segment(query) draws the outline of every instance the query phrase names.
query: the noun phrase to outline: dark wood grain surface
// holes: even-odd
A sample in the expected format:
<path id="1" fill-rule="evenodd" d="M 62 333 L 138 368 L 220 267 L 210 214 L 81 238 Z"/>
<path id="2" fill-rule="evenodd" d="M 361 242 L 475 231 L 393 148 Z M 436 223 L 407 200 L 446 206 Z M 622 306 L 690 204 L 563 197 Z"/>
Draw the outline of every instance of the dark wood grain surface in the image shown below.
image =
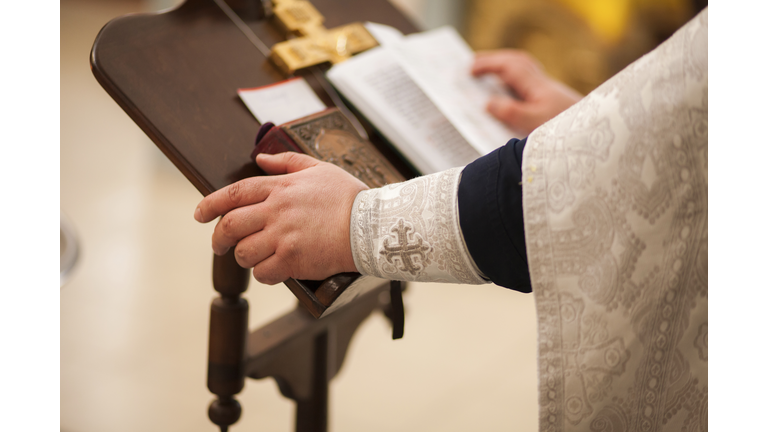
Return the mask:
<path id="1" fill-rule="evenodd" d="M 261 174 L 249 157 L 259 124 L 238 97 L 235 90 L 271 84 L 286 78 L 247 38 L 211 0 L 189 0 L 175 10 L 160 14 L 138 14 L 118 18 L 108 23 L 99 34 L 92 49 L 91 62 L 93 73 L 104 88 L 202 194 L 206 195 L 240 179 Z M 386 0 L 313 0 L 313 4 L 326 18 L 325 26 L 329 28 L 350 22 L 367 20 L 391 25 L 406 33 L 415 32 L 416 28 Z M 269 46 L 286 38 L 272 18 L 263 19 L 251 10 L 253 3 L 230 1 L 257 36 Z M 333 104 L 312 75 L 307 80 L 328 107 Z M 382 146 L 379 137 L 372 136 L 375 145 Z"/>
<path id="2" fill-rule="evenodd" d="M 238 89 L 267 85 L 286 78 L 212 0 L 189 0 L 175 10 L 156 14 L 138 14 L 121 17 L 107 23 L 97 37 L 91 52 L 92 72 L 103 87 L 201 193 L 205 195 L 244 178 L 263 174 L 250 158 L 259 124 L 236 94 Z M 392 25 L 407 34 L 417 29 L 386 0 L 313 0 L 313 4 L 326 18 L 325 25 L 329 28 L 356 21 L 372 21 Z M 318 318 L 349 284 L 348 278 L 332 277 L 323 282 L 288 281 L 287 285 L 302 303 Z M 275 18 L 263 18 L 258 1 L 230 0 L 229 4 L 264 43 L 269 46 L 285 39 Z M 407 179 L 416 175 L 362 117 L 360 119 L 374 144 Z M 317 74 L 308 72 L 300 72 L 327 106 L 334 106 Z M 326 294 L 323 298 L 331 303 L 322 304 L 313 293 L 319 289 Z"/>
<path id="3" fill-rule="evenodd" d="M 286 78 L 219 8 L 212 0 L 189 0 L 175 10 L 157 14 L 137 14 L 118 18 L 106 24 L 95 40 L 91 55 L 92 71 L 98 82 L 204 196 L 243 178 L 262 174 L 250 158 L 259 124 L 236 95 L 237 89 L 263 86 Z M 278 374 L 289 378 L 294 392 L 306 388 L 311 390 L 297 398 L 297 431 L 323 432 L 327 427 L 328 383 L 340 366 L 349 340 L 360 322 L 374 307 L 379 290 L 357 299 L 358 305 L 371 303 L 366 307 L 347 308 L 334 319 L 317 321 L 302 320 L 301 350 L 313 353 L 317 369 L 300 363 L 275 373 L 266 358 L 273 356 L 280 365 L 282 359 L 273 355 L 269 346 L 279 347 L 293 339 L 288 321 L 280 321 L 272 327 L 281 342 L 272 345 L 261 339 L 246 343 L 248 323 L 248 302 L 239 296 L 247 287 L 249 271 L 239 268 L 231 252 L 214 260 L 214 286 L 221 296 L 212 302 L 208 370 L 208 387 L 216 396 L 209 409 L 209 418 L 224 431 L 240 417 L 241 407 L 235 396 L 242 389 L 246 373 L 244 366 L 258 364 L 270 370 L 263 375 L 256 369 L 249 371 L 259 377 Z M 372 21 L 392 25 L 407 34 L 417 30 L 386 0 L 313 0 L 313 4 L 326 18 L 325 25 L 329 28 L 355 21 Z M 327 302 L 342 304 L 337 299 L 357 276 L 340 275 L 312 286 L 291 280 L 286 283 L 315 318 L 331 305 L 323 304 L 315 295 L 315 291 Z M 227 0 L 252 30 L 268 46 L 285 39 L 275 22 L 264 18 L 256 0 Z M 363 119 L 374 143 L 400 170 L 405 164 L 396 162 L 392 152 Z M 313 73 L 306 79 L 328 107 L 333 104 Z M 407 177 L 413 176 L 406 168 L 402 173 Z M 295 377 L 307 377 L 311 385 Z M 304 310 L 295 313 L 306 318 Z"/>

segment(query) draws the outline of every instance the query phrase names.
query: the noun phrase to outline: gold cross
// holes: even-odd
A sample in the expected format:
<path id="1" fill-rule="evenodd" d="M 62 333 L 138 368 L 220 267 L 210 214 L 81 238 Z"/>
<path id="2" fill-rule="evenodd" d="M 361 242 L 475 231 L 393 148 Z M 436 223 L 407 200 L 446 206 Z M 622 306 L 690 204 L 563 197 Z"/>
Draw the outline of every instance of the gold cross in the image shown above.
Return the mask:
<path id="1" fill-rule="evenodd" d="M 336 64 L 348 59 L 352 55 L 379 45 L 361 23 L 354 23 L 337 27 L 332 29 L 326 29 L 323 25 L 324 18 L 308 0 L 273 0 L 273 13 L 290 34 L 298 37 L 273 45 L 270 58 L 285 74 L 291 74 L 300 69 L 326 62 Z"/>

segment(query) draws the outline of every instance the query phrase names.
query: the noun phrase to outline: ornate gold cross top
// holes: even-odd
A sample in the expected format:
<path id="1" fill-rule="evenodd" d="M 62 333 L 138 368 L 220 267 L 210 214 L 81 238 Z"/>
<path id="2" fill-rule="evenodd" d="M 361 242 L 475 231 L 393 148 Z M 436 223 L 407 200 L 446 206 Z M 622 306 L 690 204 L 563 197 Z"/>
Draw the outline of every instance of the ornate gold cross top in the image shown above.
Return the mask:
<path id="1" fill-rule="evenodd" d="M 287 74 L 291 74 L 297 70 L 325 62 L 338 63 L 348 59 L 352 55 L 379 45 L 361 23 L 354 23 L 337 27 L 332 29 L 326 29 L 323 25 L 324 18 L 308 0 L 273 0 L 273 13 L 289 33 L 298 37 L 275 44 L 272 48 L 270 57 L 275 64 Z"/>

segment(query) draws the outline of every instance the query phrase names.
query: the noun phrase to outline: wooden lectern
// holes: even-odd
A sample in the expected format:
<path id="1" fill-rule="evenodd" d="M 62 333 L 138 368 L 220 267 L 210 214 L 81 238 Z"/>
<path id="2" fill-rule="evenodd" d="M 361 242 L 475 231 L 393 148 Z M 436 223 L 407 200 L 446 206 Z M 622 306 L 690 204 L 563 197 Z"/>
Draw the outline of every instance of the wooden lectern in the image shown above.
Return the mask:
<path id="1" fill-rule="evenodd" d="M 95 40 L 91 55 L 92 70 L 98 82 L 204 196 L 244 178 L 263 174 L 249 157 L 259 125 L 237 96 L 236 89 L 258 87 L 288 78 L 251 40 L 215 0 L 189 0 L 176 9 L 158 14 L 138 14 L 118 18 L 106 24 Z M 316 291 L 342 289 L 350 283 L 348 275 L 314 283 L 293 281 L 292 290 L 302 303 L 295 310 L 252 332 L 248 331 L 248 302 L 240 296 L 247 288 L 250 272 L 238 266 L 231 250 L 227 255 L 213 258 L 213 286 L 221 294 L 211 304 L 208 374 L 208 387 L 216 396 L 209 409 L 209 418 L 224 431 L 239 419 L 241 408 L 234 396 L 243 389 L 245 377 L 256 378 L 275 377 L 282 394 L 296 401 L 296 431 L 325 431 L 327 427 L 328 384 L 340 368 L 353 333 L 361 322 L 376 308 L 391 308 L 379 295 L 391 288 L 389 283 L 383 283 L 328 316 L 318 320 L 327 304 L 317 303 Z M 325 18 L 325 25 L 330 28 L 358 21 L 375 21 L 393 26 L 407 34 L 418 30 L 386 0 L 313 0 L 313 5 Z M 287 37 L 265 6 L 266 0 L 226 0 L 226 4 L 259 40 L 271 47 Z M 371 141 L 407 179 L 415 175 L 362 117 L 361 122 Z M 311 70 L 299 71 L 327 106 L 336 105 L 322 74 L 322 66 L 315 66 Z"/>

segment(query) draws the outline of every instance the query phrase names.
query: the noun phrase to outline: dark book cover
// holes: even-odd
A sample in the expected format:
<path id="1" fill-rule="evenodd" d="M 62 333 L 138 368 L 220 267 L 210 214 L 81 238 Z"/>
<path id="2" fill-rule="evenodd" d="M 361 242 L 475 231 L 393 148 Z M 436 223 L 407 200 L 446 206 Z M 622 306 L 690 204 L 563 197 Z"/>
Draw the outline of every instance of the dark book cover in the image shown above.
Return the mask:
<path id="1" fill-rule="evenodd" d="M 288 151 L 293 151 L 306 154 L 323 161 L 335 164 L 373 188 L 406 180 L 371 143 L 361 137 L 347 118 L 335 107 L 326 110 L 282 125 L 263 124 L 257 135 L 256 145 L 251 155 L 254 159 L 260 153 L 276 154 Z M 324 316 L 370 289 L 380 286 L 382 281 L 374 278 L 363 278 L 357 273 L 346 273 L 333 276 L 323 281 L 298 280 L 290 279 L 284 282 L 304 306 L 316 317 Z"/>

